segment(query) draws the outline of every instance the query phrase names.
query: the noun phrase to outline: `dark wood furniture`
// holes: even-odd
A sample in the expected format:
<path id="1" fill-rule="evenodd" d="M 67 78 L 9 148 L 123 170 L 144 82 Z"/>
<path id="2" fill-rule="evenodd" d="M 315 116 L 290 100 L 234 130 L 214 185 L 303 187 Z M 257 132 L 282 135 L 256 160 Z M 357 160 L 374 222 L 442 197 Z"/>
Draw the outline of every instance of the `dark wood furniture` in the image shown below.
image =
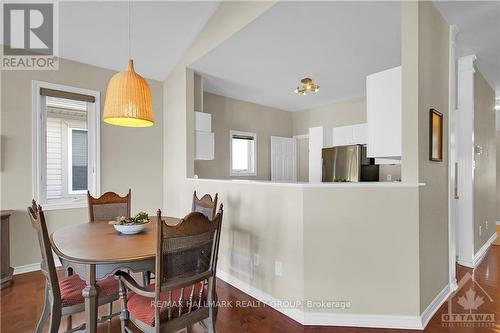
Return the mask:
<path id="1" fill-rule="evenodd" d="M 71 270 L 85 281 L 84 291 L 86 328 L 88 333 L 95 333 L 97 329 L 97 296 L 99 292 L 96 281 L 113 275 L 119 270 L 128 270 L 135 272 L 154 271 L 155 265 L 156 243 L 156 216 L 150 218 L 151 222 L 147 226 L 144 232 L 134 235 L 122 235 L 116 232 L 107 220 L 90 223 L 84 223 L 60 229 L 51 234 L 51 238 L 53 250 L 59 257 L 63 266 L 66 270 Z M 168 225 L 176 225 L 181 219 L 164 217 L 162 218 Z"/>
<path id="2" fill-rule="evenodd" d="M 175 227 L 167 226 L 161 218 L 161 211 L 158 209 L 157 222 L 156 260 L 155 262 L 156 284 L 144 287 L 138 285 L 128 273 L 122 272 L 117 273 L 120 282 L 121 322 L 122 333 L 132 332 L 128 325 L 130 321 L 143 332 L 155 333 L 162 332 L 174 332 L 185 328 L 189 331 L 191 325 L 203 321 L 209 333 L 215 332 L 215 284 L 218 253 L 223 210 L 221 205 L 220 210 L 212 221 L 200 212 L 192 212 L 183 219 Z M 127 296 L 127 290 L 133 291 L 131 295 Z"/>
<path id="3" fill-rule="evenodd" d="M 210 219 L 214 219 L 216 215 L 218 196 L 217 192 L 213 200 L 211 196 L 212 195 L 208 194 L 203 195 L 201 199 L 198 199 L 196 191 L 194 191 L 193 198 L 192 208 L 192 212 L 199 212 L 203 214 Z"/>
<path id="4" fill-rule="evenodd" d="M 203 195 L 201 199 L 198 199 L 196 191 L 194 191 L 192 205 L 192 212 L 199 212 L 206 216 L 206 217 L 210 219 L 214 219 L 216 212 L 217 203 L 218 197 L 217 192 L 213 200 L 211 196 L 212 195 L 208 194 Z M 148 285 L 154 278 L 150 272 L 144 272 L 143 277 L 143 281 L 144 285 Z"/>
<path id="5" fill-rule="evenodd" d="M 0 262 L 1 270 L 1 289 L 2 289 L 11 285 L 13 273 L 13 269 L 10 265 L 10 223 L 10 217 L 13 212 L 12 210 L 1 210 L 0 213 L 1 218 L 0 225 L 0 240 L 1 264 Z"/>
<path id="6" fill-rule="evenodd" d="M 89 217 L 91 222 L 97 220 L 114 220 L 118 216 L 123 216 L 130 217 L 131 213 L 131 190 L 130 188 L 126 196 L 122 197 L 117 194 L 113 192 L 107 192 L 97 198 L 92 197 L 89 190 L 87 193 L 88 205 L 89 213 Z"/>
<path id="7" fill-rule="evenodd" d="M 71 328 L 71 315 L 86 310 L 87 307 L 84 301 L 85 294 L 89 294 L 93 292 L 85 287 L 85 282 L 76 275 L 70 274 L 62 279 L 58 279 L 45 219 L 42 207 L 33 200 L 32 205 L 27 208 L 30 219 L 33 227 L 36 231 L 42 257 L 41 270 L 46 279 L 45 294 L 45 302 L 43 311 L 36 328 L 35 332 L 40 333 L 50 314 L 49 333 L 58 333 L 62 316 L 68 315 L 67 328 L 67 332 L 72 332 L 86 329 L 85 324 L 75 328 Z M 118 299 L 118 284 L 112 276 L 97 283 L 95 291 L 102 289 L 101 295 L 95 301 L 96 306 L 105 304 L 109 304 L 109 314 L 98 321 L 110 320 L 113 316 L 111 303 Z"/>

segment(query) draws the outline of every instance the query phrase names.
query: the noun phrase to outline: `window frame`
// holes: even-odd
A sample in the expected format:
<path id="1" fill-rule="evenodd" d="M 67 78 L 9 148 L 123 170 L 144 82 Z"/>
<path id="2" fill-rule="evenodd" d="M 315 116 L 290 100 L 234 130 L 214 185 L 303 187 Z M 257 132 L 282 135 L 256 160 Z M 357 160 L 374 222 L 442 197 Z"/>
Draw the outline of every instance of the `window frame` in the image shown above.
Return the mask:
<path id="1" fill-rule="evenodd" d="M 229 141 L 229 162 L 230 176 L 237 177 L 253 176 L 257 176 L 257 134 L 252 132 L 247 132 L 234 130 L 230 130 Z M 253 137 L 253 156 L 249 156 L 254 170 L 237 170 L 233 169 L 232 157 L 233 153 L 233 135 L 249 136 Z"/>
<path id="2" fill-rule="evenodd" d="M 75 190 L 77 191 L 72 190 L 73 184 L 73 170 L 72 165 L 73 161 L 72 154 L 72 148 L 73 131 L 85 131 L 87 134 L 87 142 L 89 137 L 88 132 L 89 131 L 85 128 L 69 127 L 69 125 L 67 129 L 68 131 L 68 141 L 67 146 L 68 144 L 67 155 L 68 166 L 67 175 L 67 191 L 69 195 L 79 195 L 86 194 L 87 190 Z"/>
<path id="3" fill-rule="evenodd" d="M 87 207 L 86 195 L 77 194 L 77 198 L 74 197 L 64 198 L 47 202 L 46 191 L 41 191 L 47 187 L 46 166 L 46 154 L 41 153 L 46 151 L 46 138 L 47 112 L 42 112 L 42 106 L 44 106 L 46 97 L 40 94 L 40 88 L 44 88 L 64 91 L 73 93 L 93 96 L 95 99 L 95 103 L 87 103 L 87 123 L 88 145 L 89 152 L 88 157 L 88 189 L 93 196 L 100 196 L 101 192 L 101 174 L 100 151 L 100 117 L 101 111 L 100 92 L 93 90 L 34 80 L 32 82 L 32 192 L 33 198 L 43 205 L 44 210 L 52 210 L 78 208 L 82 208 Z"/>

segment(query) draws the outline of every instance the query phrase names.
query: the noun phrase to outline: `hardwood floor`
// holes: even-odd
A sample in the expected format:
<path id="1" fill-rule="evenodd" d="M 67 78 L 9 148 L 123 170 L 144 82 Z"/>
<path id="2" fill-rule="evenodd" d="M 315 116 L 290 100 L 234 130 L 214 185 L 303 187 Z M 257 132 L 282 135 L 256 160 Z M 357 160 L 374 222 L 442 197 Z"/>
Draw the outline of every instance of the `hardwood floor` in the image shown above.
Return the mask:
<path id="1" fill-rule="evenodd" d="M 500 332 L 500 290 L 498 285 L 500 270 L 500 246 L 492 246 L 478 268 L 473 271 L 464 267 L 459 266 L 457 272 L 458 280 L 464 282 L 463 286 L 449 302 L 445 302 L 432 318 L 424 332 L 441 333 L 447 332 L 460 333 L 476 332 L 481 333 Z M 357 333 L 366 332 L 370 333 L 419 332 L 423 331 L 331 327 L 304 327 L 266 305 L 258 308 L 246 308 L 240 307 L 220 308 L 216 326 L 218 333 L 300 333 Z M 43 302 L 44 282 L 41 272 L 35 272 L 15 276 L 12 287 L 1 290 L 0 331 L 6 333 L 22 333 L 33 332 L 42 309 Z M 442 321 L 442 315 L 447 313 L 451 303 L 452 313 L 478 313 L 494 315 L 494 322 L 484 320 L 471 327 L 471 323 L 453 323 L 454 327 L 445 327 L 452 324 Z M 251 297 L 219 280 L 217 284 L 219 300 L 234 301 L 252 301 Z M 120 332 L 119 318 L 114 318 L 111 323 L 99 325 L 98 329 L 99 333 L 110 332 Z M 474 307 L 483 301 L 477 311 L 463 310 L 463 304 L 469 307 Z M 84 315 L 80 314 L 73 319 L 74 324 L 82 323 Z M 202 329 L 198 325 L 193 328 L 193 333 L 202 333 Z M 66 318 L 62 318 L 60 333 L 65 325 Z M 107 307 L 103 306 L 99 310 L 105 313 Z M 117 302 L 114 307 L 118 310 L 119 306 Z M 469 276 L 474 276 L 474 282 Z M 469 291 L 469 297 L 465 296 Z"/>

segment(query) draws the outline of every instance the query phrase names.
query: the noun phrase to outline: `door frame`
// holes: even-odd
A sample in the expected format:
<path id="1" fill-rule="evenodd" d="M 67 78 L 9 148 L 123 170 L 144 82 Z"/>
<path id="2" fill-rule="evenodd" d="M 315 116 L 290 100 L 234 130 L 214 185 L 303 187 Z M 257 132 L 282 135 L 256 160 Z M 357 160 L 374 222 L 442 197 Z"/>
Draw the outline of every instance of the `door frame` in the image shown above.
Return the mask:
<path id="1" fill-rule="evenodd" d="M 457 155 L 458 151 L 457 146 L 457 123 L 458 119 L 457 114 L 457 68 L 456 45 L 456 37 L 459 31 L 456 25 L 450 25 L 449 30 L 449 116 L 448 123 L 449 127 L 448 140 L 448 159 L 449 163 L 448 190 L 448 234 L 449 256 L 449 284 L 452 291 L 457 290 L 456 267 L 458 212 L 458 202 L 459 198 L 458 187 L 458 163 Z"/>

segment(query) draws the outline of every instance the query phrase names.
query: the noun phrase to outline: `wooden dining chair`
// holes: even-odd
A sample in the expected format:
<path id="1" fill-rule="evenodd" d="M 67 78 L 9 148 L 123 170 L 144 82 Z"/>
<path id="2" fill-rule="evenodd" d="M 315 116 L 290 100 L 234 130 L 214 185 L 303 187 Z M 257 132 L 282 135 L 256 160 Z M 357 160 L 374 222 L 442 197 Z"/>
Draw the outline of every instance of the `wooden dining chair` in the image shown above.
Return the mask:
<path id="1" fill-rule="evenodd" d="M 216 212 L 217 203 L 218 197 L 217 192 L 213 200 L 211 196 L 212 195 L 208 194 L 203 195 L 201 199 L 198 199 L 196 191 L 194 191 L 192 205 L 192 212 L 199 212 L 206 216 L 206 217 L 210 219 L 214 219 Z M 154 275 L 150 272 L 145 272 L 143 275 L 143 284 L 148 285 L 154 279 Z"/>
<path id="2" fill-rule="evenodd" d="M 121 313 L 120 317 L 122 332 L 130 333 L 129 321 L 142 331 L 150 333 L 167 332 L 173 332 L 183 329 L 190 330 L 191 326 L 199 322 L 203 322 L 209 333 L 215 332 L 215 313 L 216 309 L 215 294 L 215 282 L 223 209 L 222 204 L 219 211 L 212 221 L 200 212 L 193 212 L 188 215 L 176 226 L 168 226 L 161 219 L 161 211 L 158 209 L 156 264 L 156 283 L 146 287 L 139 286 L 130 275 L 124 272 L 119 272 Z M 127 296 L 129 290 L 133 292 Z"/>
<path id="3" fill-rule="evenodd" d="M 114 192 L 107 192 L 98 198 L 94 198 L 90 193 L 90 191 L 87 191 L 88 206 L 89 212 L 89 218 L 91 222 L 98 220 L 113 220 L 119 216 L 123 216 L 130 217 L 131 213 L 131 189 L 129 189 L 128 194 L 123 197 L 120 196 Z"/>
<path id="4" fill-rule="evenodd" d="M 206 194 L 201 197 L 201 199 L 198 199 L 196 191 L 194 191 L 193 197 L 192 208 L 192 212 L 199 212 L 203 214 L 210 219 L 214 219 L 216 213 L 218 197 L 218 193 L 216 193 L 213 200 L 210 194 Z"/>
<path id="5" fill-rule="evenodd" d="M 72 329 L 71 315 L 85 311 L 84 300 L 82 294 L 82 290 L 86 287 L 86 283 L 76 275 L 71 275 L 65 277 L 59 278 L 55 267 L 51 244 L 42 207 L 33 200 L 31 206 L 27 208 L 30 219 L 33 227 L 36 231 L 42 257 L 41 270 L 45 278 L 45 299 L 44 308 L 35 330 L 36 333 L 41 333 L 45 323 L 50 315 L 49 332 L 54 333 L 58 332 L 62 316 L 68 316 L 66 332 L 74 332 L 80 330 L 85 330 L 85 323 Z M 112 302 L 118 299 L 118 284 L 114 277 L 109 277 L 96 283 L 100 286 L 98 299 L 99 305 L 109 304 L 109 314 L 99 319 L 100 322 L 112 319 Z"/>

